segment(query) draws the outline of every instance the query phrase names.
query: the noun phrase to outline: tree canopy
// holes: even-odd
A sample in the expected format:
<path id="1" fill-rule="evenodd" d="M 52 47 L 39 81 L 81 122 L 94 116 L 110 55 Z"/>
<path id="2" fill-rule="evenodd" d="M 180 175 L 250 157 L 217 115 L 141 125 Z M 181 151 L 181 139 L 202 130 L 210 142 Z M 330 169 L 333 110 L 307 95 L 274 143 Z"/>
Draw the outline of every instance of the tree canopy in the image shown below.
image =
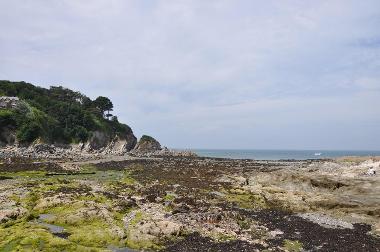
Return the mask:
<path id="1" fill-rule="evenodd" d="M 109 112 L 113 110 L 113 104 L 109 98 L 101 96 L 98 96 L 94 101 L 94 105 L 99 109 L 103 116 L 108 117 L 112 116 Z M 109 113 L 105 114 L 103 114 L 107 111 Z M 109 115 L 111 116 L 108 116 Z"/>

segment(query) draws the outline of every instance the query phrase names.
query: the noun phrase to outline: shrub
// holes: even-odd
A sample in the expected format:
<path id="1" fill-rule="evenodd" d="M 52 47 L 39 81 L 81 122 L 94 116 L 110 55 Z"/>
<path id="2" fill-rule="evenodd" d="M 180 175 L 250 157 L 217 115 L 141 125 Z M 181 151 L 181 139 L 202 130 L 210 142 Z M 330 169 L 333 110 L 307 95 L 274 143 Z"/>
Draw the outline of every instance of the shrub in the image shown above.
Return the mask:
<path id="1" fill-rule="evenodd" d="M 15 126 L 16 122 L 15 121 L 15 115 L 13 111 L 9 110 L 5 109 L 7 110 L 0 110 L 0 128 L 2 128 L 6 126 L 11 126 L 11 125 Z"/>
<path id="2" fill-rule="evenodd" d="M 25 143 L 30 143 L 32 142 L 40 136 L 42 128 L 37 122 L 33 121 L 32 122 L 24 124 L 18 131 L 17 134 L 17 138 L 20 142 Z"/>
<path id="3" fill-rule="evenodd" d="M 84 142 L 88 139 L 89 135 L 89 132 L 86 130 L 87 129 L 81 126 L 77 126 L 75 129 L 75 136 L 76 140 L 78 140 L 82 142 Z"/>

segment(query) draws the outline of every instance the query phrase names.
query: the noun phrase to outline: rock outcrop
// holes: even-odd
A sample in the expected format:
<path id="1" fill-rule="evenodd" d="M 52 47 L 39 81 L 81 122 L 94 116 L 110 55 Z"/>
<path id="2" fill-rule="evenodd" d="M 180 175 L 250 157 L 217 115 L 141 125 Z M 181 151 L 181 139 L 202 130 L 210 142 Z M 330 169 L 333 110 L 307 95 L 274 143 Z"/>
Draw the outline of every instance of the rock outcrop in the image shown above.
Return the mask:
<path id="1" fill-rule="evenodd" d="M 13 109 L 17 107 L 20 103 L 20 101 L 18 97 L 14 97 L 0 96 L 0 109 Z"/>
<path id="2" fill-rule="evenodd" d="M 112 136 L 104 132 L 98 131 L 93 132 L 92 135 L 87 142 L 83 145 L 83 150 L 91 152 L 98 151 L 109 154 L 124 154 L 131 150 L 136 146 L 137 140 L 133 133 L 131 129 L 130 129 L 122 135 L 118 135 Z"/>
<path id="3" fill-rule="evenodd" d="M 158 151 L 162 149 L 161 146 L 161 145 L 157 140 L 150 136 L 144 135 L 143 135 L 137 144 L 134 148 L 133 151 L 139 153 L 148 153 Z"/>

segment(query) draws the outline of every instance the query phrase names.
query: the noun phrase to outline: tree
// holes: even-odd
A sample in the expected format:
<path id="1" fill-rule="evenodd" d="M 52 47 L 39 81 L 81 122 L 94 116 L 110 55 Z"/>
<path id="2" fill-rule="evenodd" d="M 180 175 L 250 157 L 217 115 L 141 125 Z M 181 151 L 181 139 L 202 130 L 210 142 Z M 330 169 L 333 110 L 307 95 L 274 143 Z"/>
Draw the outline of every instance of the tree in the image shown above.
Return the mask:
<path id="1" fill-rule="evenodd" d="M 37 122 L 33 121 L 29 123 L 22 126 L 20 130 L 18 130 L 17 135 L 18 140 L 21 142 L 31 143 L 32 142 L 40 136 L 40 133 L 42 129 L 40 125 Z"/>
<path id="2" fill-rule="evenodd" d="M 88 139 L 89 135 L 88 131 L 86 130 L 87 129 L 81 126 L 78 126 L 74 129 L 75 133 L 75 137 L 83 143 L 84 142 Z"/>
<path id="3" fill-rule="evenodd" d="M 104 117 L 104 115 L 105 111 L 109 112 L 106 114 L 110 114 L 108 113 L 113 110 L 113 105 L 110 99 L 106 97 L 100 96 L 99 97 L 95 99 L 94 103 L 96 107 L 100 110 Z"/>

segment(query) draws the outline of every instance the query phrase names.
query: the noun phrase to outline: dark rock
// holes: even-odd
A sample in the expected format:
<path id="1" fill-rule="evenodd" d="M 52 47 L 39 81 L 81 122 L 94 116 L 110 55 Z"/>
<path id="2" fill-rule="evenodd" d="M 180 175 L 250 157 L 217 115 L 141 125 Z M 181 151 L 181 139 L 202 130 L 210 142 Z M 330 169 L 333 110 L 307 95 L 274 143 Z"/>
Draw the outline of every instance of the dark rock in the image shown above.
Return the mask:
<path id="1" fill-rule="evenodd" d="M 182 213 L 188 213 L 190 211 L 190 207 L 185 204 L 181 204 L 181 205 L 173 207 L 173 211 L 172 212 L 173 214 Z"/>

